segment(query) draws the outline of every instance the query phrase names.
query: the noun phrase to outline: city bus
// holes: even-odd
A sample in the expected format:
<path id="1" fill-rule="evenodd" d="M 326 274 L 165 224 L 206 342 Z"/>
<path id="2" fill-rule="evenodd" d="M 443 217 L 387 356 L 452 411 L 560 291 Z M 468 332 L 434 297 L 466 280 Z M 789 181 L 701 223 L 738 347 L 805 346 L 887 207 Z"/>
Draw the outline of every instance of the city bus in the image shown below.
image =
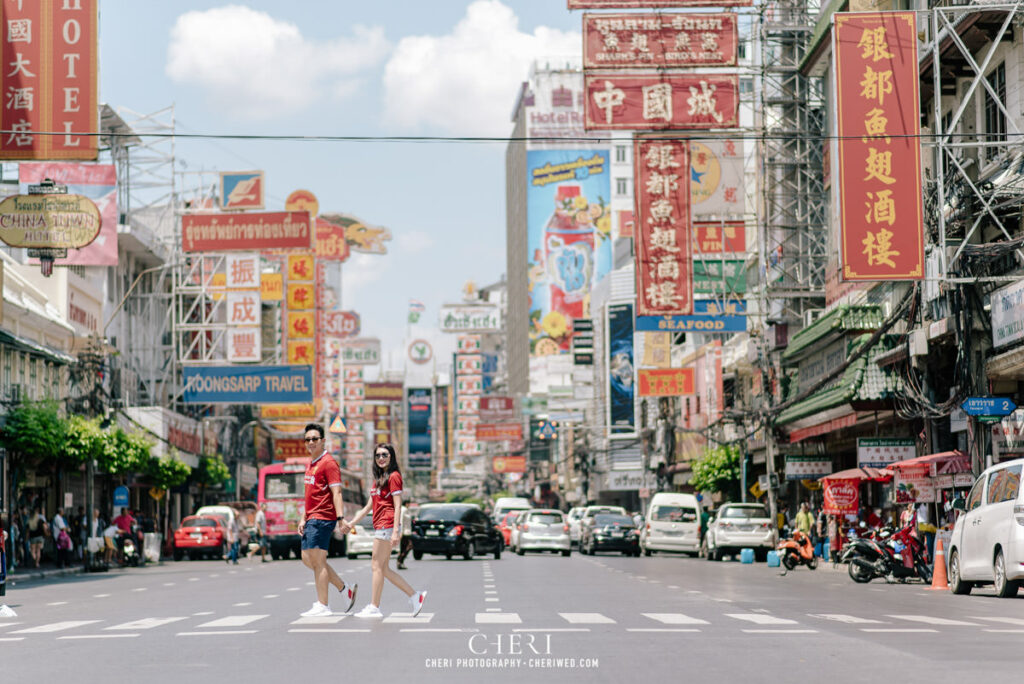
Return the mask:
<path id="1" fill-rule="evenodd" d="M 304 489 L 303 476 L 311 458 L 290 458 L 261 467 L 259 471 L 258 492 L 258 503 L 266 505 L 266 518 L 269 549 L 274 560 L 287 559 L 291 551 L 298 559 L 301 555 L 300 540 L 297 530 L 298 521 L 304 516 Z M 341 469 L 344 516 L 350 520 L 360 508 L 365 505 L 365 492 L 361 476 L 353 472 Z M 330 556 L 344 555 L 346 551 L 346 538 L 336 528 L 329 552 Z"/>

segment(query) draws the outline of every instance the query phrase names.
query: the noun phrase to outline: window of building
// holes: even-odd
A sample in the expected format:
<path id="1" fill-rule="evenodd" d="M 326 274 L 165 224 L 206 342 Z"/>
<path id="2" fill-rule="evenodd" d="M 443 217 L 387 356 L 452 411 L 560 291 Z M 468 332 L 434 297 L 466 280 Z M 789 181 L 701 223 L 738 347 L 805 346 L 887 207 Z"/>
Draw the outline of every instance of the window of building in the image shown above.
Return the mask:
<path id="1" fill-rule="evenodd" d="M 0 357 L 3 363 L 2 378 L 2 387 L 0 387 L 0 399 L 5 398 L 12 383 L 12 349 L 0 346 Z"/>
<path id="2" fill-rule="evenodd" d="M 629 194 L 628 179 L 624 178 L 615 178 L 616 184 L 616 195 L 621 196 L 625 196 Z"/>
<path id="3" fill-rule="evenodd" d="M 30 398 L 37 399 L 39 395 L 38 391 L 39 389 L 37 368 L 39 363 L 38 359 L 34 357 L 29 357 L 29 383 L 28 394 Z"/>
<path id="4" fill-rule="evenodd" d="M 987 88 L 984 97 L 984 113 L 986 142 L 1006 142 L 1007 123 L 1005 115 Z M 1006 86 L 1005 63 L 1000 63 L 986 78 L 989 85 L 998 98 L 998 102 L 1005 108 L 1006 98 Z M 1002 146 L 986 148 L 986 160 L 991 160 L 997 157 L 1002 149 Z"/>
<path id="5" fill-rule="evenodd" d="M 615 161 L 618 163 L 624 163 L 628 161 L 627 150 L 627 146 L 623 145 L 617 145 L 615 148 Z"/>
<path id="6" fill-rule="evenodd" d="M 27 373 L 28 355 L 24 353 L 19 353 L 18 373 L 19 383 L 22 387 L 23 392 L 26 383 Z"/>

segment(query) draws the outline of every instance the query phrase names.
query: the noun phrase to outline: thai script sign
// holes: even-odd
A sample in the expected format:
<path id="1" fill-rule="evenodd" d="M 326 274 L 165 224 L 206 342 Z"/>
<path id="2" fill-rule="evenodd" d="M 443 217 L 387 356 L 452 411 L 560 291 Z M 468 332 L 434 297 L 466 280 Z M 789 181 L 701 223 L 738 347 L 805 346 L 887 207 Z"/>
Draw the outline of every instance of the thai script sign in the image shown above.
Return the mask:
<path id="1" fill-rule="evenodd" d="M 443 306 L 440 311 L 439 324 L 442 332 L 495 332 L 500 330 L 501 326 L 500 308 L 494 307 L 468 306 Z"/>
<path id="2" fill-rule="evenodd" d="M 929 465 L 911 467 L 902 467 L 896 470 L 894 477 L 894 487 L 897 504 L 916 503 L 933 503 L 936 499 L 935 485 L 932 480 Z"/>
<path id="3" fill-rule="evenodd" d="M 249 404 L 291 403 L 307 403 L 313 400 L 312 366 L 194 366 L 183 368 L 184 382 L 183 402 L 188 403 L 226 403 Z"/>
<path id="4" fill-rule="evenodd" d="M 345 235 L 345 228 L 318 216 L 315 221 L 316 231 L 315 249 L 317 258 L 322 260 L 335 261 L 346 261 L 350 255 L 350 247 Z"/>
<path id="5" fill-rule="evenodd" d="M 638 396 L 681 396 L 694 394 L 695 372 L 693 367 L 676 369 L 638 369 Z"/>
<path id="6" fill-rule="evenodd" d="M 0 26 L 3 30 L 0 56 L 3 66 L 4 106 L 0 111 L 0 159 L 55 159 L 94 160 L 97 156 L 99 137 L 93 134 L 98 133 L 98 0 L 81 0 L 58 2 L 29 2 L 6 0 L 0 6 Z M 62 135 L 35 135 L 39 132 L 60 133 Z"/>
<path id="7" fill-rule="evenodd" d="M 495 456 L 492 460 L 492 471 L 497 474 L 504 473 L 525 473 L 527 462 L 526 456 Z"/>
<path id="8" fill-rule="evenodd" d="M 580 9 L 604 9 L 671 8 L 712 6 L 713 7 L 728 7 L 751 6 L 753 0 L 567 0 L 567 6 L 569 10 Z"/>
<path id="9" fill-rule="evenodd" d="M 487 423 L 497 423 L 506 422 L 514 420 L 516 416 L 515 401 L 515 397 L 484 396 L 479 398 L 479 412 L 481 421 Z"/>
<path id="10" fill-rule="evenodd" d="M 738 39 L 736 14 L 587 14 L 583 16 L 584 50 L 584 68 L 617 67 L 731 66 L 736 64 Z"/>
<path id="11" fill-rule="evenodd" d="M 924 249 L 919 108 L 919 85 L 916 20 L 914 12 L 881 12 L 877 13 L 839 13 L 835 14 L 834 47 L 837 97 L 838 153 L 842 280 L 915 280 L 924 277 Z"/>
<path id="12" fill-rule="evenodd" d="M 859 510 L 859 480 L 848 479 L 834 480 L 826 478 L 823 481 L 823 512 L 827 515 L 836 515 L 857 514 Z"/>
<path id="13" fill-rule="evenodd" d="M 688 145 L 683 141 L 638 138 L 634 145 L 635 201 L 638 230 L 636 250 L 637 314 L 641 316 L 658 315 L 683 315 L 692 313 L 692 292 L 689 171 Z"/>
<path id="14" fill-rule="evenodd" d="M 357 312 L 351 311 L 325 311 L 320 313 L 322 330 L 325 335 L 341 338 L 348 338 L 358 336 L 361 330 L 361 321 L 360 316 Z"/>
<path id="15" fill-rule="evenodd" d="M 857 445 L 858 467 L 873 467 L 882 468 L 896 462 L 916 457 L 916 441 L 912 438 L 857 438 Z"/>
<path id="16" fill-rule="evenodd" d="M 374 365 L 380 363 L 381 344 L 379 339 L 375 338 L 356 338 L 348 340 L 344 340 L 341 349 L 341 357 L 345 365 Z"/>
<path id="17" fill-rule="evenodd" d="M 1024 338 L 1024 279 L 993 292 L 990 297 L 993 346 L 997 348 L 1010 344 Z"/>
<path id="18" fill-rule="evenodd" d="M 475 436 L 478 441 L 493 441 L 519 440 L 523 439 L 523 434 L 522 425 L 518 423 L 490 424 L 480 423 L 476 425 Z"/>
<path id="19" fill-rule="evenodd" d="M 81 195 L 65 194 L 40 194 L 36 195 L 16 195 L 5 198 L 0 204 L 0 240 L 12 247 L 39 248 L 79 248 L 90 244 L 100 234 L 101 220 L 99 209 L 92 200 Z"/>
<path id="20" fill-rule="evenodd" d="M 586 130 L 632 129 L 636 130 L 732 128 L 739 126 L 739 79 L 737 75 L 724 75 L 681 73 L 633 74 L 588 72 L 584 74 L 585 112 L 584 122 Z"/>
<path id="21" fill-rule="evenodd" d="M 785 465 L 785 479 L 790 480 L 815 480 L 833 472 L 832 462 L 830 458 L 817 456 L 786 456 Z"/>
<path id="22" fill-rule="evenodd" d="M 187 214 L 182 216 L 183 249 L 187 252 L 272 250 L 285 249 L 310 249 L 313 244 L 313 233 L 308 211 L 292 212 L 268 212 L 237 214 Z"/>
<path id="23" fill-rule="evenodd" d="M 404 387 L 402 382 L 367 382 L 364 387 L 364 399 L 368 401 L 402 402 L 404 397 Z"/>

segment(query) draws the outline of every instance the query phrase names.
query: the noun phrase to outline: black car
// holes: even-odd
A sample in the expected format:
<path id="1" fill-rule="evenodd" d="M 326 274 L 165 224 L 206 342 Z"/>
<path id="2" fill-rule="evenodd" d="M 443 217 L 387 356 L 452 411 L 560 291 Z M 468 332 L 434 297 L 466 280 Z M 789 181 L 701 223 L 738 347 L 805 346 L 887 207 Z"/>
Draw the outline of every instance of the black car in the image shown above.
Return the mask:
<path id="1" fill-rule="evenodd" d="M 580 540 L 580 547 L 583 553 L 593 555 L 598 551 L 618 551 L 626 555 L 640 556 L 639 533 L 631 516 L 612 514 L 599 514 L 591 518 L 586 518 L 581 529 Z"/>
<path id="2" fill-rule="evenodd" d="M 416 519 L 412 523 L 413 557 L 419 561 L 424 554 L 443 555 L 448 559 L 457 554 L 468 560 L 481 553 L 493 553 L 494 559 L 499 559 L 503 548 L 503 538 L 500 530 L 486 514 L 476 504 L 430 504 L 421 506 Z"/>

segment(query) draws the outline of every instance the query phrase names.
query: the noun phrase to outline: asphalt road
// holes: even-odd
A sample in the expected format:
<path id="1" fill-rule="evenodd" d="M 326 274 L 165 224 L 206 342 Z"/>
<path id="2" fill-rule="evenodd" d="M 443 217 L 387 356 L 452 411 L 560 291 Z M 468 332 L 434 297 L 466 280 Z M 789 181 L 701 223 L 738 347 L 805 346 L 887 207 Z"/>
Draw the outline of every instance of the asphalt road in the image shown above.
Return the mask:
<path id="1" fill-rule="evenodd" d="M 754 682 L 827 678 L 830 682 L 859 682 L 876 677 L 906 681 L 1020 681 L 1024 599 L 1000 600 L 984 589 L 964 598 L 916 584 L 853 584 L 843 570 L 799 568 L 785 576 L 764 564 L 716 563 L 676 556 L 643 557 L 530 555 L 524 558 L 505 553 L 500 560 L 480 557 L 471 561 L 426 557 L 403 573 L 415 588 L 429 591 L 421 616 L 410 618 L 404 596 L 388 585 L 382 603 L 385 620 L 365 621 L 350 615 L 316 619 L 298 617 L 314 600 L 311 573 L 297 561 L 224 563 L 218 561 L 166 562 L 158 566 L 18 584 L 3 599 L 19 616 L 0 620 L 0 681 L 26 681 L 39 675 L 82 683 L 127 680 L 142 682 L 211 681 L 280 682 L 298 676 L 363 677 L 368 681 L 626 682 L 638 676 L 671 682 L 698 677 L 709 680 Z M 356 610 L 370 599 L 369 560 L 331 559 L 345 580 L 360 583 Z"/>

